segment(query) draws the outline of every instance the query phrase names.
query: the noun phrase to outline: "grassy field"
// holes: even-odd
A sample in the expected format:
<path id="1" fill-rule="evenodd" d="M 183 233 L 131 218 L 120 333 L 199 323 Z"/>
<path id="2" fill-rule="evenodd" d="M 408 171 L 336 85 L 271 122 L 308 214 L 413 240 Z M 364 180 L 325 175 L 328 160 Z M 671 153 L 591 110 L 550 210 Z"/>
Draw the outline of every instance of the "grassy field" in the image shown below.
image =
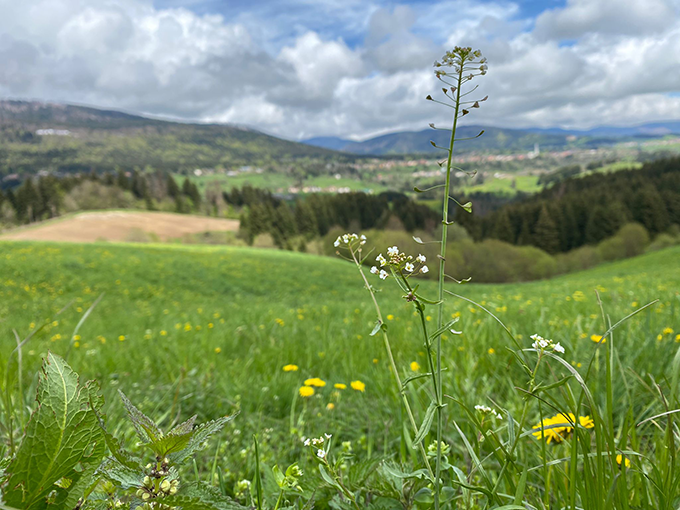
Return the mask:
<path id="1" fill-rule="evenodd" d="M 113 421 L 124 413 L 115 393 L 119 388 L 164 426 L 196 413 L 202 421 L 239 409 L 241 413 L 196 467 L 198 475 L 207 479 L 220 465 L 230 483 L 253 474 L 251 433 L 259 432 L 264 463 L 298 460 L 305 457 L 299 438 L 331 432 L 338 441 L 350 441 L 359 458 L 397 452 L 404 461 L 414 454 L 407 447 L 400 409 L 379 336 L 369 336 L 376 320 L 355 268 L 342 260 L 285 252 L 239 248 L 151 245 L 91 245 L 12 242 L 0 241 L 0 367 L 5 367 L 15 343 L 13 329 L 22 338 L 41 324 L 47 324 L 23 349 L 25 406 L 32 406 L 36 370 L 48 349 L 65 357 L 84 378 L 98 378 L 106 401 L 105 411 Z M 565 347 L 564 359 L 582 374 L 598 346 L 590 337 L 606 331 L 596 296 L 598 290 L 606 314 L 615 322 L 652 300 L 660 301 L 623 324 L 615 333 L 614 424 L 646 418 L 664 410 L 649 388 L 654 380 L 666 391 L 672 361 L 680 346 L 680 248 L 672 248 L 548 281 L 508 285 L 469 285 L 450 287 L 494 312 L 527 348 L 534 332 L 553 339 Z M 462 400 L 467 406 L 495 404 L 516 416 L 523 403 L 524 376 L 508 349 L 511 344 L 496 321 L 473 304 L 452 298 L 447 304 L 447 315 L 460 317 L 461 336 L 445 335 L 445 392 Z M 393 282 L 375 280 L 398 362 L 406 377 L 424 369 L 424 352 L 412 311 Z M 595 354 L 590 386 L 598 403 L 605 406 L 604 357 Z M 469 460 L 463 446 L 450 425 L 444 438 L 452 447 L 451 461 L 464 469 Z M 520 444 L 522 458 L 538 466 L 543 443 L 529 435 Z M 298 388 L 311 376 L 328 382 L 310 398 L 300 398 Z M 446 410 L 471 437 L 475 436 L 468 416 L 453 403 Z M 547 462 L 569 455 L 567 443 L 549 446 Z M 649 448 L 642 430 L 638 438 L 619 438 L 623 447 Z M 543 376 L 556 380 L 565 375 L 565 369 L 553 363 Z M 100 295 L 102 300 L 73 337 L 78 321 Z M 530 472 L 529 483 L 543 482 L 548 467 Z M 413 383 L 408 391 L 427 405 L 424 389 Z M 424 282 L 420 290 L 434 296 L 434 282 Z M 351 381 L 365 382 L 365 392 L 351 389 Z M 540 419 L 537 405 L 531 408 L 532 424 Z M 134 444 L 128 429 L 114 431 Z M 483 443 L 474 442 L 480 456 L 488 454 Z M 288 363 L 300 368 L 294 372 L 282 370 Z M 559 460 L 549 470 L 561 470 Z"/>

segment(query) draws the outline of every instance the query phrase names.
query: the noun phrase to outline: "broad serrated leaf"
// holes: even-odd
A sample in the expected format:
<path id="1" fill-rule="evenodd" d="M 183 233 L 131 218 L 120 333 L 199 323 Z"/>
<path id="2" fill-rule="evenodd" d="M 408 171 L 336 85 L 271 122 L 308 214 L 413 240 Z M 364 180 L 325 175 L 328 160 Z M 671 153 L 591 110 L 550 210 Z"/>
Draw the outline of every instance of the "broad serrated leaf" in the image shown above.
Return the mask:
<path id="1" fill-rule="evenodd" d="M 437 405 L 435 401 L 432 401 L 427 409 L 422 423 L 413 441 L 413 448 L 416 448 L 424 438 L 429 431 L 431 427 L 436 409 L 437 409 Z"/>
<path id="2" fill-rule="evenodd" d="M 141 470 L 133 469 L 120 463 L 117 459 L 110 458 L 105 460 L 98 470 L 98 474 L 106 478 L 119 484 L 122 489 L 127 489 L 135 487 L 140 487 L 145 473 Z"/>
<path id="3" fill-rule="evenodd" d="M 236 417 L 238 412 L 231 415 L 222 417 L 216 420 L 204 423 L 195 428 L 185 448 L 178 452 L 173 453 L 169 455 L 170 460 L 176 464 L 180 464 L 195 453 L 202 450 L 210 436 L 219 431 L 230 421 Z"/>
<path id="4" fill-rule="evenodd" d="M 197 418 L 197 415 L 195 415 L 190 418 L 184 422 L 174 427 L 167 435 L 183 435 L 188 433 L 192 431 L 194 427 L 195 422 Z"/>
<path id="5" fill-rule="evenodd" d="M 182 435 L 167 435 L 147 445 L 158 457 L 165 457 L 175 453 L 177 453 L 184 449 L 189 443 L 194 433 L 190 432 Z"/>
<path id="6" fill-rule="evenodd" d="M 142 468 L 141 460 L 133 456 L 123 448 L 118 439 L 107 431 L 103 417 L 96 410 L 95 412 L 98 422 L 98 423 L 103 432 L 106 443 L 110 452 L 118 462 L 127 468 L 141 472 Z"/>
<path id="7" fill-rule="evenodd" d="M 241 505 L 227 497 L 222 495 L 217 489 L 202 482 L 195 482 L 182 487 L 179 494 L 163 498 L 162 502 L 166 505 L 181 507 L 184 510 L 243 510 L 247 508 Z"/>
<path id="8" fill-rule="evenodd" d="M 163 437 L 163 433 L 158 427 L 152 419 L 148 417 L 135 406 L 131 402 L 121 390 L 119 390 L 119 395 L 122 401 L 130 419 L 141 442 L 146 444 L 154 442 Z"/>
<path id="9" fill-rule="evenodd" d="M 92 381 L 81 387 L 78 376 L 64 360 L 58 356 L 48 352 L 39 377 L 37 396 L 37 407 L 32 414 L 16 456 L 7 469 L 9 477 L 4 485 L 3 504 L 17 509 L 32 510 L 50 508 L 50 500 L 63 506 L 67 502 L 77 501 L 82 494 L 74 493 L 90 484 L 94 471 L 100 464 L 106 452 L 105 439 L 95 413 L 103 404 L 103 399 L 98 393 L 99 387 Z M 54 484 L 60 480 L 62 487 Z"/>

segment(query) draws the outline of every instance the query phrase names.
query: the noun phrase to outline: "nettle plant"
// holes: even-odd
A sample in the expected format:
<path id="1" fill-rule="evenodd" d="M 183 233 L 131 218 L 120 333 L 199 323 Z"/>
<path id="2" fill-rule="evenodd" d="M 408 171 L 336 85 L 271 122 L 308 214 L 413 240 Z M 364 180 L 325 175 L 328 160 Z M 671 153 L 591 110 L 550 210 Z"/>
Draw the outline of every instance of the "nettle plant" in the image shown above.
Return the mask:
<path id="1" fill-rule="evenodd" d="M 28 423 L 22 440 L 13 456 L 4 460 L 0 474 L 2 485 L 2 507 L 27 510 L 50 509 L 95 509 L 138 508 L 145 510 L 167 510 L 176 508 L 209 510 L 241 507 L 214 487 L 204 482 L 181 482 L 179 469 L 206 446 L 206 441 L 235 416 L 227 416 L 199 425 L 195 425 L 196 415 L 165 433 L 120 392 L 127 415 L 148 458 L 143 460 L 124 449 L 119 441 L 107 431 L 102 410 L 104 402 L 96 382 L 79 383 L 79 377 L 61 357 L 50 352 L 44 361 L 37 388 L 37 405 Z"/>

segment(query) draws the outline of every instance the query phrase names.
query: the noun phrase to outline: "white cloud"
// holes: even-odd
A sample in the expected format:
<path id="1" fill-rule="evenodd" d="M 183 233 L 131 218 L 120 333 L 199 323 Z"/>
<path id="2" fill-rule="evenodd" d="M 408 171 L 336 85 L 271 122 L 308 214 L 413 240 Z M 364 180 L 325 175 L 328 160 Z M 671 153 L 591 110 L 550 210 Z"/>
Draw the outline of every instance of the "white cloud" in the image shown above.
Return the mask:
<path id="1" fill-rule="evenodd" d="M 677 0 L 568 0 L 564 7 L 546 11 L 535 20 L 521 18 L 518 5 L 505 0 L 422 3 L 385 8 L 379 0 L 299 0 L 256 2 L 249 10 L 231 15 L 200 15 L 183 7 L 160 8 L 149 0 L 0 0 L 0 96 L 77 102 L 182 118 L 247 124 L 289 138 L 329 135 L 360 137 L 403 129 L 425 129 L 429 122 L 443 123 L 451 113 L 423 100 L 426 95 L 440 89 L 431 71 L 432 61 L 456 43 L 479 47 L 489 59 L 489 74 L 480 80 L 480 95 L 489 94 L 490 99 L 469 122 L 522 127 L 531 125 L 585 127 L 601 124 L 625 124 L 680 118 L 677 77 L 680 73 L 680 19 Z"/>

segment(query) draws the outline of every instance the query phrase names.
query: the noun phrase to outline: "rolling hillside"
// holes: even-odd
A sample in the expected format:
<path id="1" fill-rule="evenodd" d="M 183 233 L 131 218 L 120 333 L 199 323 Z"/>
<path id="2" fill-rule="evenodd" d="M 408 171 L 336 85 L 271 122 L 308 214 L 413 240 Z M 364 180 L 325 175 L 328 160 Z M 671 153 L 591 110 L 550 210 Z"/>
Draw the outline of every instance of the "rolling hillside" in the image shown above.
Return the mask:
<path id="1" fill-rule="evenodd" d="M 248 165 L 268 167 L 301 159 L 319 161 L 352 159 L 350 156 L 324 149 L 281 139 L 250 129 L 228 125 L 180 123 L 148 118 L 125 113 L 71 105 L 16 101 L 0 101 L 0 176 L 15 173 L 35 173 L 41 170 L 66 172 L 98 170 L 107 171 L 117 168 L 152 167 L 174 172 L 182 172 L 205 167 L 221 167 L 230 168 Z"/>

